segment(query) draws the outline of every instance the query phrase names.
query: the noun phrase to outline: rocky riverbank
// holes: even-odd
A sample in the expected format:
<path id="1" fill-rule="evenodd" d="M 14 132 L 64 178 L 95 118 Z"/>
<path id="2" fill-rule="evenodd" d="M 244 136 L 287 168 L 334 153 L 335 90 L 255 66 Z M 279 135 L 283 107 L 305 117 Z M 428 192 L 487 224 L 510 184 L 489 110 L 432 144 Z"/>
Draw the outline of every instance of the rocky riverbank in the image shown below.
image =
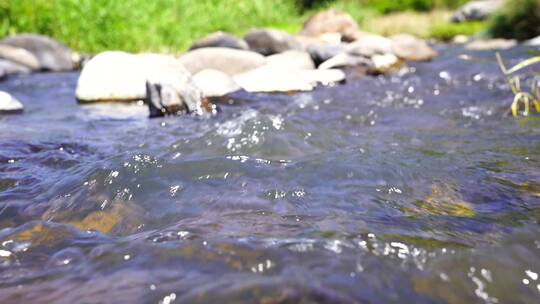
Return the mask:
<path id="1" fill-rule="evenodd" d="M 344 12 L 331 9 L 316 14 L 307 20 L 299 34 L 294 35 L 274 29 L 263 28 L 250 30 L 242 39 L 223 32 L 213 33 L 195 42 L 187 52 L 178 56 L 166 54 L 133 54 L 117 51 L 107 51 L 84 59 L 61 43 L 50 38 L 33 34 L 24 34 L 6 38 L 0 42 L 0 76 L 5 77 L 14 74 L 48 71 L 68 71 L 82 68 L 75 95 L 80 103 L 146 101 L 152 116 L 193 113 L 200 114 L 207 112 L 215 113 L 217 108 L 214 104 L 227 102 L 230 94 L 242 90 L 250 93 L 295 92 L 312 90 L 319 85 L 337 84 L 348 79 L 372 75 L 396 73 L 410 61 L 429 61 L 438 55 L 427 41 L 405 34 L 384 37 L 362 31 L 352 17 Z M 517 42 L 509 40 L 470 41 L 466 48 L 480 50 L 507 48 L 514 46 Z M 1 112 L 13 112 L 11 100 L 8 93 L 0 105 Z M 470 17 L 472 11 L 466 7 L 455 14 L 463 17 L 459 21 Z M 468 38 L 462 38 L 460 42 L 467 42 Z"/>

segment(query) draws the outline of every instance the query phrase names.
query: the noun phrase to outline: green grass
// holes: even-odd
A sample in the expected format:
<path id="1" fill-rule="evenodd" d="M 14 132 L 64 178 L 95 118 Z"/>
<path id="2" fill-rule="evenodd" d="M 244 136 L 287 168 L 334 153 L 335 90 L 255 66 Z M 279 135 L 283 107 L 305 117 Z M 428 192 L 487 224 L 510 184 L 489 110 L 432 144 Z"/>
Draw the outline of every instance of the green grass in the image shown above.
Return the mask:
<path id="1" fill-rule="evenodd" d="M 109 49 L 120 49 L 130 51 L 146 50 L 163 51 L 174 51 L 187 48 L 193 40 L 213 31 L 221 30 L 240 34 L 252 27 L 270 26 L 280 28 L 286 28 L 297 21 L 295 4 L 289 0 L 262 0 L 240 1 L 205 0 L 89 0 L 0 0 L 0 37 L 21 32 L 34 32 L 49 35 L 64 42 L 74 49 L 93 52 Z"/>
<path id="2" fill-rule="evenodd" d="M 458 23 L 460 24 L 448 23 L 441 23 L 434 26 L 433 27 L 430 32 L 430 37 L 438 40 L 445 41 L 451 41 L 455 36 L 462 35 L 471 36 L 479 33 L 483 31 L 486 27 L 486 22 L 476 21 L 477 22 Z"/>
<path id="3" fill-rule="evenodd" d="M 114 49 L 132 51 L 180 52 L 186 49 L 197 39 L 209 33 L 220 30 L 230 32 L 240 36 L 253 27 L 273 27 L 293 33 L 299 31 L 303 22 L 313 13 L 324 8 L 333 7 L 347 11 L 363 26 L 380 15 L 403 10 L 426 10 L 453 7 L 467 0 L 278 0 L 43 0 L 0 0 L 0 37 L 26 32 L 40 33 L 56 38 L 76 50 L 92 53 Z M 462 33 L 455 29 L 438 29 L 434 34 L 447 37 L 452 31 Z M 369 28 L 376 32 L 378 28 Z"/>

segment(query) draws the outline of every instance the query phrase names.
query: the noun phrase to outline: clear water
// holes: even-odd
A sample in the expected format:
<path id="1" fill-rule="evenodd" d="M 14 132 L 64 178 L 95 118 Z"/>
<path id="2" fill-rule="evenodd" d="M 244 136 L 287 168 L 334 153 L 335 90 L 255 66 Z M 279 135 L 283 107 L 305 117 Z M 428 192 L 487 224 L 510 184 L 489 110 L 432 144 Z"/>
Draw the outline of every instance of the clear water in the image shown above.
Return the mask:
<path id="1" fill-rule="evenodd" d="M 10 91 L 27 105 L 24 115 L 0 116 L 0 303 L 225 303 L 540 303 L 540 118 L 514 119 L 504 115 L 511 98 L 490 52 L 470 53 L 474 60 L 462 60 L 460 48 L 443 48 L 435 62 L 414 64 L 403 76 L 351 79 L 346 85 L 318 88 L 315 92 L 292 95 L 237 95 L 238 104 L 222 106 L 222 113 L 211 118 L 176 117 L 150 120 L 144 107 L 136 105 L 76 105 L 73 95 L 78 73 L 40 74 L 12 78 L 0 84 L 0 90 Z M 530 50 L 519 48 L 503 53 L 509 64 L 530 56 Z"/>

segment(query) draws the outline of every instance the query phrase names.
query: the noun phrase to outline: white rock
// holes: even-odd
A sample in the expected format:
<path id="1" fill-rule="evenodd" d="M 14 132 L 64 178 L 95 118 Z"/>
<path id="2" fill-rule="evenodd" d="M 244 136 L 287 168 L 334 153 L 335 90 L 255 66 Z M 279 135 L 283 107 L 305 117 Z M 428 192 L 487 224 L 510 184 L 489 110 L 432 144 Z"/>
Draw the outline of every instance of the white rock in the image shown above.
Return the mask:
<path id="1" fill-rule="evenodd" d="M 267 65 L 278 66 L 284 69 L 294 70 L 301 69 L 314 69 L 315 65 L 309 53 L 303 51 L 292 50 L 273 55 L 267 57 Z"/>
<path id="2" fill-rule="evenodd" d="M 525 44 L 525 45 L 534 46 L 540 46 L 540 36 L 538 36 L 534 38 L 526 41 Z"/>
<path id="3" fill-rule="evenodd" d="M 206 69 L 199 72 L 193 76 L 193 80 L 195 85 L 202 91 L 203 96 L 208 97 L 221 97 L 236 91 L 241 88 L 235 83 L 231 77 L 224 73 L 219 71 L 210 69 Z"/>
<path id="4" fill-rule="evenodd" d="M 476 40 L 469 43 L 464 46 L 468 50 L 479 51 L 502 50 L 509 49 L 517 45 L 517 40 L 497 39 L 490 39 L 488 40 Z"/>
<path id="5" fill-rule="evenodd" d="M 194 75 L 199 72 L 206 69 L 212 69 L 220 71 L 228 75 L 232 76 L 246 72 L 257 68 L 266 64 L 266 58 L 260 54 L 250 51 L 218 47 L 211 47 L 205 48 L 196 49 L 186 53 L 179 58 L 180 63 L 182 63 L 186 69 Z"/>
<path id="6" fill-rule="evenodd" d="M 371 60 L 365 57 L 361 56 L 355 56 L 347 53 L 343 53 L 335 56 L 320 64 L 318 69 L 325 70 L 352 66 L 356 66 L 363 65 L 370 68 L 373 64 Z"/>
<path id="7" fill-rule="evenodd" d="M 344 72 L 337 70 L 289 70 L 281 69 L 270 66 L 265 66 L 257 69 L 234 77 L 234 81 L 240 85 L 245 90 L 252 93 L 259 92 L 280 92 L 303 91 L 312 91 L 317 84 L 326 84 L 336 83 L 344 80 L 345 76 Z"/>
<path id="8" fill-rule="evenodd" d="M 397 56 L 396 56 L 392 54 L 386 54 L 382 55 L 375 55 L 370 58 L 373 62 L 375 70 L 380 73 L 386 73 L 391 72 L 397 70 L 401 67 L 402 63 Z"/>
<path id="9" fill-rule="evenodd" d="M 177 59 L 171 56 L 156 54 L 133 54 L 117 51 L 108 51 L 97 55 L 88 62 L 84 67 L 77 83 L 76 96 L 79 101 L 83 102 L 106 101 L 122 101 L 143 100 L 146 94 L 146 81 L 150 79 L 156 82 L 172 83 L 180 86 L 187 81 L 191 81 L 191 76 Z"/>
<path id="10" fill-rule="evenodd" d="M 6 92 L 0 91 L 0 114 L 4 114 L 17 113 L 22 112 L 24 109 L 23 105 L 18 100 L 8 93 Z"/>
<path id="11" fill-rule="evenodd" d="M 347 46 L 347 52 L 354 55 L 359 55 L 366 56 L 370 57 L 377 54 L 393 54 L 393 43 L 391 39 L 382 36 L 374 35 L 367 35 L 359 39 L 352 43 Z"/>

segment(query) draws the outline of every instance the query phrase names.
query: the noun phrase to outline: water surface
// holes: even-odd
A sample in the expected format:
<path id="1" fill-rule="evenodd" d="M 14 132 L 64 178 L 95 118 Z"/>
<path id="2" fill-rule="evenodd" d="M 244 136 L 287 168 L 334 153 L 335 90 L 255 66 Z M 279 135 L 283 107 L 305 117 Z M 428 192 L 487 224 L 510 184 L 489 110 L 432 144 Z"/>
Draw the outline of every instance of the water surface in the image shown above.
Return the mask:
<path id="1" fill-rule="evenodd" d="M 444 47 L 435 62 L 413 64 L 399 76 L 350 79 L 347 84 L 294 95 L 236 95 L 237 105 L 223 106 L 218 116 L 151 119 L 142 105 L 77 105 L 73 97 L 78 73 L 38 74 L 9 78 L 0 87 L 18 97 L 27 106 L 24 115 L 0 116 L 0 303 L 224 303 L 540 303 L 540 121 L 537 117 L 517 119 L 504 115 L 512 99 L 490 52 L 468 52 L 473 60 L 459 59 L 464 50 Z M 530 50 L 519 48 L 503 53 L 509 65 L 530 56 Z"/>

